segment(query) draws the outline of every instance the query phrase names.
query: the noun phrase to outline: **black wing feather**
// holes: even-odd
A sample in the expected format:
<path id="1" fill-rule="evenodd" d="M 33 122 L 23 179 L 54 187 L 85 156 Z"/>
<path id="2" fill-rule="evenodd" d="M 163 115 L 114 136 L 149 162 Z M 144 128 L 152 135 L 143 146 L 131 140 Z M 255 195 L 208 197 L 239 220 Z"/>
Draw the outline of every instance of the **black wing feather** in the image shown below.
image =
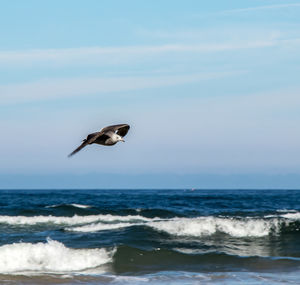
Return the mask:
<path id="1" fill-rule="evenodd" d="M 122 136 L 122 137 L 126 135 L 130 127 L 128 124 L 119 124 L 117 125 L 112 125 L 104 128 L 100 131 L 103 132 L 112 131 L 117 133 L 118 135 Z"/>
<path id="2" fill-rule="evenodd" d="M 71 153 L 67 156 L 70 157 L 81 150 L 83 148 L 90 143 L 87 142 L 87 140 L 83 140 L 85 141 L 77 148 Z"/>
<path id="3" fill-rule="evenodd" d="M 84 139 L 82 144 L 71 153 L 67 156 L 70 157 L 81 150 L 83 148 L 87 145 L 93 143 L 98 137 L 102 135 L 102 132 L 98 132 L 90 134 L 89 134 L 86 139 Z"/>
<path id="4" fill-rule="evenodd" d="M 129 129 L 130 129 L 130 126 L 129 125 L 125 125 L 125 126 L 120 128 L 117 130 L 117 134 L 121 136 L 122 137 L 123 137 L 127 134 Z"/>

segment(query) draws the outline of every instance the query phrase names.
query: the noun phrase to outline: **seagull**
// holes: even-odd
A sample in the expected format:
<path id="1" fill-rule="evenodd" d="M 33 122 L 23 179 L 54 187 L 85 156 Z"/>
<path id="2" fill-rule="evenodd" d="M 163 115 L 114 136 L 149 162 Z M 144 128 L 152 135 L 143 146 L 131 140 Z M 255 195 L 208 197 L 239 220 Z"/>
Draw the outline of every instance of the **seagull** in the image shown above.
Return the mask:
<path id="1" fill-rule="evenodd" d="M 70 157 L 79 151 L 86 146 L 94 143 L 107 146 L 111 146 L 116 144 L 116 143 L 120 141 L 125 142 L 123 138 L 127 133 L 130 127 L 128 124 L 120 124 L 116 125 L 113 125 L 102 128 L 99 132 L 92 133 L 88 135 L 86 139 L 84 139 L 82 144 L 71 153 L 67 156 Z"/>

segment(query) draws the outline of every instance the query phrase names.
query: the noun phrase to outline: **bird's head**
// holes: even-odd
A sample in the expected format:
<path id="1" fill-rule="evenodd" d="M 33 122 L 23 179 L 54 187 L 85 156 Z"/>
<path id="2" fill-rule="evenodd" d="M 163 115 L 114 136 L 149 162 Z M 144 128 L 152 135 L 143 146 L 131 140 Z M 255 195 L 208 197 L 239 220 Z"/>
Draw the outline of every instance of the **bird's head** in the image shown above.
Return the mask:
<path id="1" fill-rule="evenodd" d="M 125 140 L 123 139 L 124 138 L 119 135 L 117 135 L 117 141 L 120 141 L 125 142 Z"/>

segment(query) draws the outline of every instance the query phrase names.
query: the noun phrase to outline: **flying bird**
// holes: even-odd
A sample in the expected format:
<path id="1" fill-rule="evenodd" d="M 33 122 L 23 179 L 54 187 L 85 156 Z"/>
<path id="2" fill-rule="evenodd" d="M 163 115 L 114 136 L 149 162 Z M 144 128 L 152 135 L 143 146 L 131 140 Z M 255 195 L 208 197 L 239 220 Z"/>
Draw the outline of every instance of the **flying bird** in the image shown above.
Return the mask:
<path id="1" fill-rule="evenodd" d="M 114 125 L 105 127 L 103 128 L 98 132 L 92 133 L 88 135 L 86 139 L 84 139 L 82 144 L 71 153 L 67 156 L 70 157 L 79 151 L 86 146 L 94 143 L 107 146 L 111 146 L 116 144 L 116 143 L 120 141 L 125 142 L 123 138 L 127 133 L 130 127 L 128 124 L 117 124 L 119 125 Z"/>

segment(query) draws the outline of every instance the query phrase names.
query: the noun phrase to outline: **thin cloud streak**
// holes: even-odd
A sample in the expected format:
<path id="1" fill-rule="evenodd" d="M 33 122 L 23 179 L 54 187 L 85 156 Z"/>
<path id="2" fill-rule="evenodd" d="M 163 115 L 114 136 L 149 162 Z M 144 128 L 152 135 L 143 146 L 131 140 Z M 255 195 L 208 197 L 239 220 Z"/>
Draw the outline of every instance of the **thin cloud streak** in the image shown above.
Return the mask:
<path id="1" fill-rule="evenodd" d="M 102 95 L 113 92 L 121 92 L 151 88 L 171 86 L 190 83 L 205 80 L 220 78 L 236 74 L 238 72 L 216 72 L 214 73 L 207 73 L 184 75 L 139 77 L 108 77 L 86 78 L 52 79 L 46 79 L 23 84 L 7 85 L 0 85 L 0 105 L 7 104 L 49 99 L 89 95 Z"/>
<path id="2" fill-rule="evenodd" d="M 217 14 L 227 14 L 243 12 L 248 12 L 262 10 L 279 9 L 283 8 L 287 8 L 300 7 L 300 3 L 287 3 L 287 4 L 269 5 L 253 7 L 243 8 L 238 9 L 226 10 L 220 12 Z"/>
<path id="3" fill-rule="evenodd" d="M 75 64 L 79 62 L 83 63 L 106 62 L 111 62 L 112 63 L 128 59 L 140 58 L 149 55 L 159 55 L 169 53 L 183 53 L 187 52 L 198 53 L 217 52 L 246 49 L 252 49 L 270 47 L 279 43 L 271 39 L 271 40 L 248 41 L 231 43 L 218 43 L 196 44 L 184 45 L 186 44 L 172 44 L 152 46 L 141 46 L 119 47 L 110 47 L 106 48 L 102 47 L 91 47 L 56 49 L 38 49 L 18 51 L 0 51 L 0 63 L 7 65 L 17 65 L 39 63 L 47 62 L 59 64 Z"/>

